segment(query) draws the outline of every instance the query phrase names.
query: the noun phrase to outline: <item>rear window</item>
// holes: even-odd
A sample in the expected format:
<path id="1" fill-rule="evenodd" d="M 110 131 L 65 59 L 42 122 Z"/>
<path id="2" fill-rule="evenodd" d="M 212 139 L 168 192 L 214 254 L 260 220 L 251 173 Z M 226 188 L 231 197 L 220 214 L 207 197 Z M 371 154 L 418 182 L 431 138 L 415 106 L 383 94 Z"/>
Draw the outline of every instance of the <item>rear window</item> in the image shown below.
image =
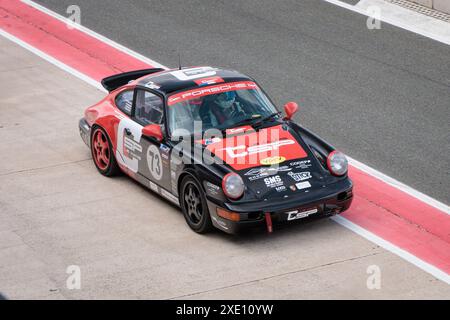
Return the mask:
<path id="1" fill-rule="evenodd" d="M 126 90 L 116 96 L 115 103 L 116 105 L 121 111 L 130 116 L 131 114 L 133 100 L 134 94 L 134 90 Z"/>

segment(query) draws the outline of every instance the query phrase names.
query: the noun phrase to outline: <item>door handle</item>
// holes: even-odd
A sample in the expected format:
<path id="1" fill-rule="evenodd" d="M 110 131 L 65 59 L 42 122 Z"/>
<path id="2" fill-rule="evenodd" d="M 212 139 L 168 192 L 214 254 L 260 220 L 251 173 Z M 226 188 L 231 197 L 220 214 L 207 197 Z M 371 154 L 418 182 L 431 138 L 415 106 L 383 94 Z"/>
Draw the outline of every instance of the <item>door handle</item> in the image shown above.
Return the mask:
<path id="1" fill-rule="evenodd" d="M 131 135 L 131 132 L 129 128 L 125 128 L 125 132 L 127 135 Z"/>

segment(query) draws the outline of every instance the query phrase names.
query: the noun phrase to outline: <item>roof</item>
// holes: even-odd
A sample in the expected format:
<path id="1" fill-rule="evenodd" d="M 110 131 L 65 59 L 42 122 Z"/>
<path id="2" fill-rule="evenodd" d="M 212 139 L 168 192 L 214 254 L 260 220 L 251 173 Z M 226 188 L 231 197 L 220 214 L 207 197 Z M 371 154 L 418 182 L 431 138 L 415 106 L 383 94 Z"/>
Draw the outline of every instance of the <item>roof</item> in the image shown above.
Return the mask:
<path id="1" fill-rule="evenodd" d="M 138 79 L 137 84 L 139 86 L 145 87 L 159 91 L 165 94 L 169 94 L 174 92 L 197 88 L 203 86 L 214 84 L 241 81 L 254 81 L 250 77 L 233 70 L 228 70 L 215 67 L 203 66 L 201 67 L 196 67 L 167 70 L 148 75 Z"/>

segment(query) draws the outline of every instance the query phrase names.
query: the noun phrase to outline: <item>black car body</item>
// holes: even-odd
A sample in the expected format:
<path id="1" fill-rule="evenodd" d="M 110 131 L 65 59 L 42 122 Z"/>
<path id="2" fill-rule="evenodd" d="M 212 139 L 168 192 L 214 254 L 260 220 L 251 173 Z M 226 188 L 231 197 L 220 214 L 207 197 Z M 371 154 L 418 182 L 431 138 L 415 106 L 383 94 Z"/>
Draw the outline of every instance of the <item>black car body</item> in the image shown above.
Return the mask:
<path id="1" fill-rule="evenodd" d="M 288 103 L 285 107 L 287 116 L 283 118 L 254 80 L 236 71 L 207 67 L 199 67 L 176 70 L 148 69 L 120 74 L 104 79 L 102 83 L 110 93 L 106 98 L 86 110 L 84 118 L 80 120 L 80 134 L 91 150 L 96 167 L 103 175 L 112 175 L 120 169 L 150 189 L 180 206 L 190 227 L 200 233 L 208 231 L 213 226 L 228 233 L 234 233 L 251 226 L 265 226 L 271 232 L 273 222 L 289 221 L 309 217 L 325 217 L 338 214 L 348 209 L 352 201 L 352 183 L 348 176 L 345 157 L 316 135 L 290 120 L 297 108 L 295 103 Z M 194 130 L 196 119 L 207 125 L 198 131 Z M 224 116 L 216 113 L 218 108 L 223 111 Z"/>

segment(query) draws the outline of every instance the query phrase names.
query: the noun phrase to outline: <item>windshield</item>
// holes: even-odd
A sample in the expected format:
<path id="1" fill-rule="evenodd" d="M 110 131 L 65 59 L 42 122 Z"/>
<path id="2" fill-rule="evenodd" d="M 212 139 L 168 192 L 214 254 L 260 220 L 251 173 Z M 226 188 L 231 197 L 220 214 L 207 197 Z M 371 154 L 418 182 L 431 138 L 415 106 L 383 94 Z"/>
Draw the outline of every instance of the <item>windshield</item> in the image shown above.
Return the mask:
<path id="1" fill-rule="evenodd" d="M 279 113 L 275 107 L 254 82 L 246 81 L 241 82 L 226 83 L 187 91 L 175 94 L 169 97 L 168 102 L 168 117 L 169 127 L 171 134 L 176 130 L 184 129 L 191 134 L 194 133 L 194 124 L 198 128 L 201 123 L 201 133 L 213 128 L 221 130 L 255 122 L 259 119 L 264 119 Z"/>

